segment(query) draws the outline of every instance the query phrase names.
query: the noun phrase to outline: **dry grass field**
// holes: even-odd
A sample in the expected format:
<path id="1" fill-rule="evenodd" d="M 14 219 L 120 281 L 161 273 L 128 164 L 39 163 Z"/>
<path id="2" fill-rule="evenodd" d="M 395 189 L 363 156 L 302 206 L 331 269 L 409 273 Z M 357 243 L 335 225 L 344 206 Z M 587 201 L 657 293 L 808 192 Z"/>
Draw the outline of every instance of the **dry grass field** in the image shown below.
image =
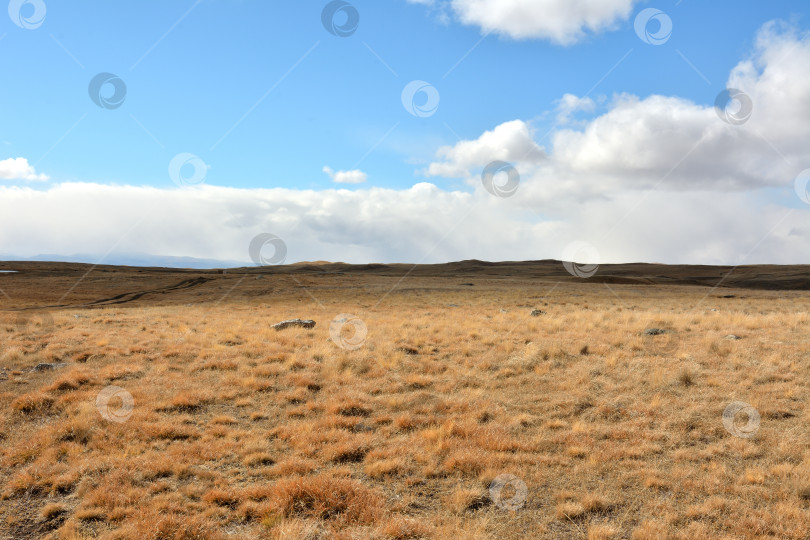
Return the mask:
<path id="1" fill-rule="evenodd" d="M 562 272 L 543 276 L 515 271 L 404 273 L 400 271 L 327 273 L 248 270 L 229 273 L 95 269 L 80 280 L 89 266 L 3 264 L 22 273 L 0 275 L 0 538 L 126 538 L 149 539 L 234 538 L 581 538 L 586 539 L 810 538 L 810 321 L 808 292 L 664 284 L 658 266 L 655 279 L 576 280 Z M 315 328 L 271 329 L 273 323 L 296 317 L 316 320 Z M 66 364 L 36 371 L 39 363 Z"/>

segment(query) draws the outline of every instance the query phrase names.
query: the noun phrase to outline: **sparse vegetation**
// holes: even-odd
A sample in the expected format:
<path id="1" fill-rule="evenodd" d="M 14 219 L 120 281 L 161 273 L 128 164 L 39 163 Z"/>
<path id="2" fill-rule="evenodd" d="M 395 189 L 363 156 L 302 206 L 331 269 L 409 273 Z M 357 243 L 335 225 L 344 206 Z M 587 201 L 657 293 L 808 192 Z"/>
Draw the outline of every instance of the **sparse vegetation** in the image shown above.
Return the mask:
<path id="1" fill-rule="evenodd" d="M 0 536 L 70 538 L 328 538 L 337 537 L 390 538 L 805 538 L 810 527 L 810 413 L 807 406 L 810 343 L 806 338 L 808 293 L 742 291 L 729 301 L 700 288 L 522 281 L 460 289 L 442 278 L 412 278 L 405 283 L 430 293 L 412 294 L 395 290 L 376 306 L 397 280 L 380 277 L 273 277 L 273 302 L 256 300 L 269 283 L 230 275 L 167 303 L 51 311 L 53 326 L 44 335 L 17 332 L 12 311 L 1 320 L 5 380 L 0 380 Z M 355 313 L 369 329 L 362 347 L 349 351 L 330 342 L 329 323 L 338 313 Z M 722 412 L 733 400 L 750 403 L 761 417 L 760 428 L 752 438 L 734 437 L 724 426 Z M 518 477 L 528 487 L 525 504 L 513 511 L 493 503 L 489 483 L 504 472 Z M 133 411 L 120 422 L 104 418 L 97 409 L 97 395 L 108 386 L 122 387 L 133 397 Z M 316 328 L 273 331 L 271 323 L 300 316 L 317 320 Z M 665 346 L 653 345 L 643 333 L 653 320 L 666 322 Z M 63 361 L 69 366 L 40 372 L 30 370 L 36 363 Z M 90 280 L 76 292 L 89 297 L 103 283 Z M 117 393 L 106 406 L 114 413 L 126 405 Z M 750 411 L 743 411 L 733 425 L 745 429 Z M 530 316 L 534 305 L 543 305 L 544 317 Z M 723 339 L 733 333 L 745 336 L 740 340 Z M 500 496 L 513 497 L 511 485 Z"/>

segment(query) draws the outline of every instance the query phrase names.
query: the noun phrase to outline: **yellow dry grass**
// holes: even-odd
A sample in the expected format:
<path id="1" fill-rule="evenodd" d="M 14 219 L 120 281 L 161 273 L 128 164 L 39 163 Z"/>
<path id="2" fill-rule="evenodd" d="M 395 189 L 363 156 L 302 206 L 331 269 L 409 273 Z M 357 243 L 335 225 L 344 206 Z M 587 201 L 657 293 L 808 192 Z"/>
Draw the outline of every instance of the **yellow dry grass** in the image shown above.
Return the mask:
<path id="1" fill-rule="evenodd" d="M 478 280 L 474 287 L 459 288 L 454 278 L 418 278 L 378 303 L 387 286 L 367 286 L 357 279 L 329 281 L 277 298 L 257 298 L 234 291 L 228 298 L 174 306 L 114 306 L 92 310 L 51 310 L 53 325 L 41 332 L 21 331 L 13 313 L 1 320 L 0 386 L 0 537 L 103 538 L 634 538 L 807 538 L 810 530 L 809 294 L 739 291 L 729 300 L 706 288 L 556 283 L 515 279 L 511 282 Z M 369 332 L 357 349 L 339 347 L 330 337 L 330 321 L 341 313 L 358 316 Z M 723 424 L 723 411 L 733 402 L 746 402 L 760 415 L 759 426 L 750 438 L 735 436 Z M 293 317 L 316 319 L 316 328 L 273 331 L 270 324 Z M 494 501 L 490 486 L 504 474 L 515 477 Z M 40 362 L 67 362 L 65 367 L 38 373 L 29 369 Z M 651 326 L 669 330 L 663 335 L 643 336 Z M 731 428 L 747 429 L 745 414 Z M 546 314 L 529 316 L 534 307 Z"/>

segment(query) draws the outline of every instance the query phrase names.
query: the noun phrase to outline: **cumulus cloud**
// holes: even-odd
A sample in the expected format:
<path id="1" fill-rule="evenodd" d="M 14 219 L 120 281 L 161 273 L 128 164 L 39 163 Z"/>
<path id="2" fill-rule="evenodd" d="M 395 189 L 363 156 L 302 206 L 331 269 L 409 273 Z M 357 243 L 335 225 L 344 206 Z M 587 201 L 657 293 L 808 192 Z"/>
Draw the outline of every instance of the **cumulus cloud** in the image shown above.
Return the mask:
<path id="1" fill-rule="evenodd" d="M 361 170 L 339 171 L 333 171 L 329 166 L 323 166 L 323 172 L 326 173 L 335 183 L 357 184 L 364 183 L 367 179 L 367 174 Z"/>
<path id="2" fill-rule="evenodd" d="M 49 180 L 49 176 L 45 174 L 37 174 L 33 166 L 29 165 L 27 159 L 22 157 L 0 160 L 0 179 L 5 180 L 16 180 L 39 181 L 44 181 Z"/>
<path id="3" fill-rule="evenodd" d="M 590 34 L 596 34 L 615 27 L 619 21 L 627 20 L 637 0 L 450 0 L 446 2 L 430 0 L 407 0 L 411 3 L 432 5 L 439 4 L 449 5 L 457 18 L 465 24 L 478 26 L 485 32 L 494 32 L 516 39 L 527 39 L 532 38 L 547 39 L 558 44 L 569 45 L 580 41 Z"/>
<path id="4" fill-rule="evenodd" d="M 564 94 L 562 98 L 557 101 L 557 115 L 556 119 L 558 125 L 563 125 L 571 123 L 574 115 L 579 112 L 595 112 L 596 104 L 592 98 L 586 96 L 581 98 L 573 94 Z"/>
<path id="5" fill-rule="evenodd" d="M 484 133 L 477 140 L 462 141 L 453 146 L 446 146 L 439 148 L 436 154 L 439 160 L 430 164 L 426 172 L 427 176 L 439 176 L 451 178 L 465 178 L 470 176 L 472 169 L 483 168 L 489 163 L 496 160 L 520 163 L 535 163 L 544 159 L 546 154 L 543 148 L 535 143 L 529 124 L 520 120 L 515 120 L 501 124 L 492 130 Z"/>
<path id="6" fill-rule="evenodd" d="M 810 139 L 810 71 L 810 36 L 797 34 L 796 29 L 774 21 L 764 26 L 758 34 L 753 55 L 732 68 L 726 87 L 739 90 L 750 97 L 753 107 L 750 119 L 742 125 L 731 125 L 721 120 L 712 105 L 702 105 L 677 97 L 653 96 L 643 99 L 630 95 L 617 96 L 608 112 L 592 121 L 582 130 L 564 129 L 554 134 L 552 151 L 559 173 L 596 178 L 607 185 L 621 185 L 631 187 L 650 187 L 657 185 L 664 189 L 755 189 L 761 187 L 782 186 L 808 165 L 805 141 Z"/>
<path id="7" fill-rule="evenodd" d="M 592 110 L 593 102 L 570 95 L 564 96 L 557 105 L 562 125 L 552 134 L 548 160 L 519 165 L 528 190 L 538 199 L 566 196 L 582 199 L 591 196 L 602 196 L 628 189 L 697 190 L 751 190 L 766 187 L 783 187 L 808 165 L 805 141 L 810 140 L 810 61 L 810 38 L 778 23 L 770 23 L 759 32 L 753 56 L 734 67 L 727 84 L 750 96 L 754 112 L 744 125 L 732 125 L 721 120 L 713 105 L 703 105 L 678 97 L 655 95 L 643 99 L 629 94 L 616 95 L 605 113 L 574 127 L 565 125 L 573 110 Z M 513 160 L 534 143 L 529 137 L 530 128 L 520 120 L 507 122 L 471 141 L 462 141 L 454 146 L 440 149 L 427 170 L 433 175 L 453 177 L 472 177 L 487 159 Z"/>

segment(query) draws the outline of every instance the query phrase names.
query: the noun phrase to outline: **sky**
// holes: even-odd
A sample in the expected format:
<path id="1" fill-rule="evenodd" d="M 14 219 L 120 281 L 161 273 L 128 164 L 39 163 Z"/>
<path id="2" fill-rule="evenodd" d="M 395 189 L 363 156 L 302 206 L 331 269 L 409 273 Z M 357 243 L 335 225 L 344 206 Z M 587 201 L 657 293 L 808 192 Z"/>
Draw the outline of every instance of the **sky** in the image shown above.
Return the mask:
<path id="1" fill-rule="evenodd" d="M 361 1 L 174 0 L 166 2 L 11 0 L 0 26 L 0 256 L 92 254 L 101 263 L 120 254 L 183 257 L 273 263 L 312 260 L 429 263 L 467 259 L 500 260 L 562 259 L 596 263 L 645 262 L 708 264 L 810 263 L 810 147 L 810 5 L 804 0 L 763 1 L 627 0 L 409 0 Z M 260 251 L 250 247 L 255 238 L 269 239 Z"/>

